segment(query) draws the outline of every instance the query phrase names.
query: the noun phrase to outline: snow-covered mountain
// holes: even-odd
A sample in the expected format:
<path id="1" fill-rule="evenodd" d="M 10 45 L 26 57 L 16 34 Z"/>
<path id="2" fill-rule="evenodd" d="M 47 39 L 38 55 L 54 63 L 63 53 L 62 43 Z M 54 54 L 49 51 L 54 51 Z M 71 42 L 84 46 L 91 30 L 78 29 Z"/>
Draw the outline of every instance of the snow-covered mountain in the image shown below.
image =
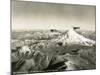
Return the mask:
<path id="1" fill-rule="evenodd" d="M 82 35 L 78 34 L 74 29 L 69 29 L 71 30 L 68 30 L 60 35 L 59 37 L 53 40 L 54 41 L 58 42 L 62 42 L 64 46 L 65 45 L 78 45 L 87 46 L 91 46 L 95 45 L 95 41 L 87 38 Z"/>

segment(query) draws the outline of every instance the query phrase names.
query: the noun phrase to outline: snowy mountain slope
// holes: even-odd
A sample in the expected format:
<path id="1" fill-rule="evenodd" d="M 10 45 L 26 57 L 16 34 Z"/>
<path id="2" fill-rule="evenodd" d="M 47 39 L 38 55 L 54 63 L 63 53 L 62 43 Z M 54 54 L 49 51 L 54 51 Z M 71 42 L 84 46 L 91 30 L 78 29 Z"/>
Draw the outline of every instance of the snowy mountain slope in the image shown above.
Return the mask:
<path id="1" fill-rule="evenodd" d="M 71 30 L 66 31 L 64 34 L 53 40 L 54 41 L 58 42 L 62 42 L 64 46 L 65 45 L 76 45 L 74 44 L 78 45 L 87 46 L 91 46 L 95 45 L 95 41 L 90 39 L 86 38 L 83 36 L 74 31 L 74 29 L 69 29 Z"/>
<path id="2" fill-rule="evenodd" d="M 52 40 L 36 40 L 38 41 L 30 40 L 29 39 L 28 44 L 25 45 L 27 45 L 31 48 L 30 49 L 42 51 L 42 52 L 52 55 L 59 54 L 57 55 L 72 51 L 72 50 L 83 49 L 81 48 L 87 49 L 89 47 L 93 47 L 91 46 L 95 45 L 95 41 L 84 37 L 83 35 L 78 34 L 75 30 L 71 29 L 69 30 L 68 30 L 59 34 L 60 35 L 56 37 L 51 39 Z M 25 41 L 22 42 L 26 43 L 26 39 Z M 19 41 L 18 44 L 19 46 Z M 39 43 L 34 43 L 37 42 Z M 18 43 L 14 43 L 16 44 Z M 14 45 L 16 46 L 18 45 Z M 23 51 L 24 53 L 24 50 Z"/>

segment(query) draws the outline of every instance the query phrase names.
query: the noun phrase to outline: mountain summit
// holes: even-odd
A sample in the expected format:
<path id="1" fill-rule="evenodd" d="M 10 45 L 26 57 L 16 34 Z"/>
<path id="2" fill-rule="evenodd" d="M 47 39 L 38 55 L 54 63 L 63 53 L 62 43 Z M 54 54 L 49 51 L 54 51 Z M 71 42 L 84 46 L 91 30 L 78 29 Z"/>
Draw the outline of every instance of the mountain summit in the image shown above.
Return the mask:
<path id="1" fill-rule="evenodd" d="M 78 45 L 87 46 L 91 46 L 95 45 L 95 41 L 87 38 L 80 34 L 75 31 L 75 29 L 71 29 L 69 30 L 68 30 L 60 35 L 57 39 L 54 40 L 57 42 L 61 42 L 65 45 Z"/>

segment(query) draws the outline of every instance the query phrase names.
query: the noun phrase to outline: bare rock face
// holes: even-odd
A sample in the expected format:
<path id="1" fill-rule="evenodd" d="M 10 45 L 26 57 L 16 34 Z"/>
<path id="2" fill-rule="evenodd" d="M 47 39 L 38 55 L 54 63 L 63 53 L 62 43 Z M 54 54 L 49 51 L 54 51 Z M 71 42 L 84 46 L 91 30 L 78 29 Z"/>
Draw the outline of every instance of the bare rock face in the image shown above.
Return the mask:
<path id="1" fill-rule="evenodd" d="M 52 71 L 58 71 L 65 70 L 63 71 L 70 70 L 82 70 L 91 69 L 95 69 L 96 64 L 95 59 L 96 61 L 95 55 L 95 51 L 94 49 L 96 48 L 90 48 L 92 49 L 82 50 L 84 49 L 77 51 L 73 51 L 72 53 L 70 52 L 71 53 L 66 53 L 62 55 L 56 55 L 51 57 L 51 56 L 46 55 L 43 53 L 39 51 L 36 51 L 28 55 L 27 54 L 27 53 L 22 56 L 20 56 L 17 52 L 14 54 L 12 54 L 14 60 L 12 62 L 13 66 L 13 70 L 16 72 L 27 72 L 25 71 L 30 72 L 30 71 L 37 72 L 41 71 L 39 72 Z M 16 54 L 18 55 L 16 56 L 13 55 L 16 55 Z M 16 63 L 15 65 L 14 63 Z"/>

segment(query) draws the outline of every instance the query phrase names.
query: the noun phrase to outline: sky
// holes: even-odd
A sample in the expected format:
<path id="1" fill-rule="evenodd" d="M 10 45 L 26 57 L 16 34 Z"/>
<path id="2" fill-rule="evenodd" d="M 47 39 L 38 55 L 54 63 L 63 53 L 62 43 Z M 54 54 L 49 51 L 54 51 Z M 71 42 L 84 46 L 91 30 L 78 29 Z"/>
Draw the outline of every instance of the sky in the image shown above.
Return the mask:
<path id="1" fill-rule="evenodd" d="M 12 23 L 12 30 L 29 30 L 33 29 L 31 30 L 38 29 L 60 29 L 65 30 L 71 28 L 75 26 L 77 26 L 84 30 L 95 30 L 95 15 L 96 11 L 95 13 L 96 8 L 95 6 L 87 5 L 79 5 L 65 4 L 49 3 L 38 2 L 24 1 L 12 1 L 12 7 L 11 5 L 12 9 L 11 11 Z"/>

